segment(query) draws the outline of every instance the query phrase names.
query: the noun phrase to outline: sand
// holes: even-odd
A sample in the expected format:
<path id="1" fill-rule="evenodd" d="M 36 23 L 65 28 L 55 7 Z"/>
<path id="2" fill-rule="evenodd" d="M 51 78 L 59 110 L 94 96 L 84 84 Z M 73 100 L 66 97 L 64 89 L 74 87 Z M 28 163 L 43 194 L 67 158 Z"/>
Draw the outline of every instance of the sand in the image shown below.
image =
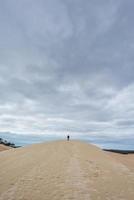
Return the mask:
<path id="1" fill-rule="evenodd" d="M 33 145 L 24 148 L 12 149 L 8 151 L 4 151 L 0 153 L 0 200 L 70 200 L 74 199 L 79 200 L 134 200 L 134 173 L 127 166 L 95 146 L 77 141 L 59 141 Z"/>
<path id="2" fill-rule="evenodd" d="M 0 145 L 0 151 L 3 151 L 11 149 L 11 147 L 1 144 Z"/>
<path id="3" fill-rule="evenodd" d="M 108 154 L 118 161 L 119 162 L 120 162 L 130 169 L 132 171 L 134 171 L 134 154 L 124 154 L 116 153 L 108 152 Z"/>

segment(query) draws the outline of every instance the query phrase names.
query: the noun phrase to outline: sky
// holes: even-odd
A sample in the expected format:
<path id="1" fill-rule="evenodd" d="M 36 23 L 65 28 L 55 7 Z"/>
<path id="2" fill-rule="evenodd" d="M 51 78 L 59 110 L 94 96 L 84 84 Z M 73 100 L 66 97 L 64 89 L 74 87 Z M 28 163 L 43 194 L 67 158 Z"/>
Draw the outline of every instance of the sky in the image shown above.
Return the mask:
<path id="1" fill-rule="evenodd" d="M 68 132 L 72 135 L 93 136 L 125 139 L 134 137 L 134 20 L 134 14 L 133 10 L 134 4 L 134 0 L 48 0 L 0 0 L 0 133 L 5 132 L 19 134 L 31 134 L 35 135 L 46 134 L 64 135 Z"/>

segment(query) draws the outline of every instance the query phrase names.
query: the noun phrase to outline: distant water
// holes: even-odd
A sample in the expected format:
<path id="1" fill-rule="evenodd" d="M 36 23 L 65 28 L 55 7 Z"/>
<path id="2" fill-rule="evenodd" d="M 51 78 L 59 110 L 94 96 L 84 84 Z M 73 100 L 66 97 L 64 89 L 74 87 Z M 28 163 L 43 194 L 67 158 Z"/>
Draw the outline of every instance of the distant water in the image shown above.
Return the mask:
<path id="1" fill-rule="evenodd" d="M 75 139 L 84 141 L 88 143 L 96 144 L 98 146 L 102 148 L 113 149 L 131 150 L 134 150 L 134 135 L 133 137 L 123 138 L 117 138 L 119 139 L 105 137 L 89 136 L 71 136 L 71 139 Z M 31 144 L 45 142 L 50 141 L 61 140 L 66 139 L 65 136 L 49 135 L 33 135 L 27 134 L 27 135 L 8 133 L 0 133 L 0 137 L 14 143 L 18 146 L 26 146 Z"/>
<path id="2" fill-rule="evenodd" d="M 64 137 L 60 137 L 53 135 L 35 135 L 27 134 L 25 135 L 21 134 L 5 133 L 0 133 L 0 137 L 3 139 L 5 139 L 14 143 L 16 144 L 14 145 L 21 146 L 26 146 L 31 144 L 45 142 L 49 141 L 58 140 L 62 139 Z"/>

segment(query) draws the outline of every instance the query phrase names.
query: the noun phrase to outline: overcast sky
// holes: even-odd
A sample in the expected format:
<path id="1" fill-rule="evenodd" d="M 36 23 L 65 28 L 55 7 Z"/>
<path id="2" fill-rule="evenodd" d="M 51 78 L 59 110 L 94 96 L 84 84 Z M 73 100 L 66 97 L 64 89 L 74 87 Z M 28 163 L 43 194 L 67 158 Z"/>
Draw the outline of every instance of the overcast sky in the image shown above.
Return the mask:
<path id="1" fill-rule="evenodd" d="M 63 134 L 68 131 L 72 134 L 92 134 L 101 136 L 126 137 L 134 135 L 134 0 L 30 0 L 0 0 L 0 132 L 7 131 L 17 133 L 46 134 L 48 133 Z"/>

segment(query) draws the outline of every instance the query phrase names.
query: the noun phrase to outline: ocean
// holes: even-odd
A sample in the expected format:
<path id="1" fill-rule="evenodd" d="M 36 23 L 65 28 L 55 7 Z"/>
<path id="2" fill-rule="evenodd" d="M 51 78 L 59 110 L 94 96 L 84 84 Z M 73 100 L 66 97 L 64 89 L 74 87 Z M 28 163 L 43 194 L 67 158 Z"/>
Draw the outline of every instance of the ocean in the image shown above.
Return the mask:
<path id="1" fill-rule="evenodd" d="M 132 137 L 118 138 L 102 137 L 104 136 L 99 137 L 95 136 L 88 136 L 80 135 L 76 136 L 70 135 L 71 138 L 69 139 L 75 140 L 79 140 L 84 141 L 88 143 L 94 144 L 102 148 L 113 149 L 130 150 L 134 150 L 134 136 Z M 11 142 L 15 143 L 16 146 L 26 146 L 31 144 L 44 142 L 60 140 L 66 140 L 66 138 L 65 136 L 52 134 L 51 135 L 45 134 L 37 135 L 25 134 L 17 134 L 11 133 L 5 132 L 7 133 L 0 133 L 0 138 L 4 139 Z"/>

